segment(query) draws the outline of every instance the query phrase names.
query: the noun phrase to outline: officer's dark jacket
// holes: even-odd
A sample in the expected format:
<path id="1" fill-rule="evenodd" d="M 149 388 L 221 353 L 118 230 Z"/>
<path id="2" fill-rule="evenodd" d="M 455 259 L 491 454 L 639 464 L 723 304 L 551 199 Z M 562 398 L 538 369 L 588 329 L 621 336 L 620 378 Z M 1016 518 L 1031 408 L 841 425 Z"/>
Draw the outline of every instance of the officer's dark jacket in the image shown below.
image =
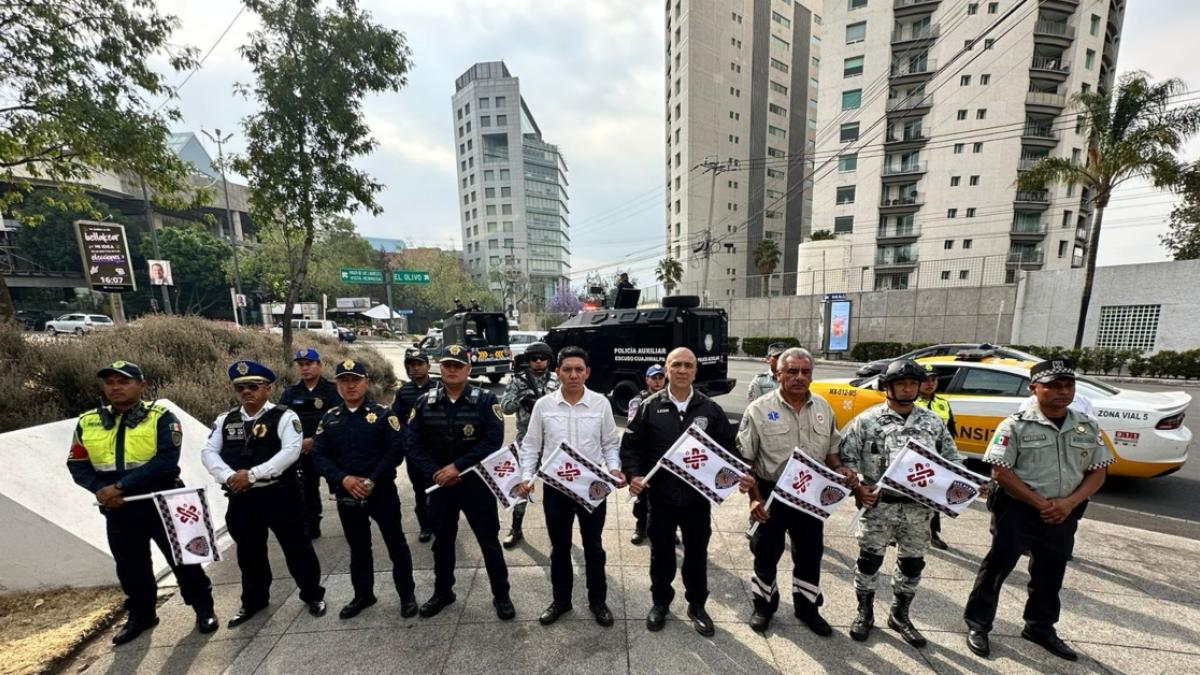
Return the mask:
<path id="1" fill-rule="evenodd" d="M 400 419 L 385 406 L 366 400 L 352 413 L 343 404 L 326 412 L 314 437 L 312 456 L 316 469 L 330 481 L 332 491 L 342 491 L 341 481 L 349 475 L 367 478 L 377 483 L 394 481 L 396 469 L 404 460 L 407 446 Z"/>
<path id="2" fill-rule="evenodd" d="M 285 405 L 276 405 L 248 424 L 243 418 L 240 407 L 235 408 L 227 413 L 219 431 L 222 435 L 221 459 L 234 471 L 248 470 L 271 459 L 282 449 L 282 441 L 277 430 L 283 414 L 289 410 Z M 293 464 L 279 478 L 294 477 L 295 465 Z"/>
<path id="3" fill-rule="evenodd" d="M 285 406 L 296 412 L 301 422 L 303 437 L 308 438 L 313 437 L 320 422 L 327 411 L 343 402 L 337 391 L 336 384 L 321 376 L 312 391 L 301 381 L 286 388 L 281 395 L 280 404 Z"/>
<path id="4" fill-rule="evenodd" d="M 460 472 L 476 464 L 502 446 L 504 435 L 503 413 L 494 394 L 467 383 L 458 399 L 452 403 L 441 386 L 431 389 L 418 399 L 413 417 L 407 428 L 410 434 L 409 459 L 423 475 L 430 478 L 445 465 L 453 463 Z"/>
<path id="5" fill-rule="evenodd" d="M 407 423 L 418 399 L 437 383 L 431 378 L 427 378 L 425 384 L 419 386 L 411 381 L 406 382 L 397 390 L 390 409 L 398 416 L 402 425 Z"/>
<path id="6" fill-rule="evenodd" d="M 163 405 L 140 401 L 126 413 L 114 413 L 110 405 L 93 409 L 80 416 L 74 433 L 67 464 L 73 479 L 77 484 L 93 493 L 115 483 L 125 495 L 142 494 L 176 487 L 180 472 L 179 463 L 182 434 L 178 419 Z M 154 447 L 127 448 L 127 438 L 134 436 L 147 446 L 153 443 Z"/>
<path id="7" fill-rule="evenodd" d="M 668 397 L 668 387 L 664 388 L 642 401 L 633 419 L 629 421 L 621 446 L 622 471 L 629 477 L 644 476 L 697 418 L 705 418 L 705 432 L 724 448 L 733 454 L 740 456 L 736 448 L 736 431 L 721 408 L 716 402 L 695 389 L 682 419 L 675 404 Z M 658 471 L 647 488 L 652 500 L 662 499 L 677 505 L 708 504 L 706 498 L 667 471 Z"/>

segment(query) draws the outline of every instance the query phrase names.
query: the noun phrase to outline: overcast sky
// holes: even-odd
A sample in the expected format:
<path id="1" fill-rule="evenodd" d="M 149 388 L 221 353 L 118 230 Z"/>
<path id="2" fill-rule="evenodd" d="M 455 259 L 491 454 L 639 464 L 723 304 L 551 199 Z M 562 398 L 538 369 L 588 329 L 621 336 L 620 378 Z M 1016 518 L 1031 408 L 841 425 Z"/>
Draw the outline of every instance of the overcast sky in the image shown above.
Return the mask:
<path id="1" fill-rule="evenodd" d="M 504 60 L 521 82 L 522 93 L 548 142 L 559 144 L 568 165 L 574 281 L 591 268 L 628 269 L 646 285 L 652 283 L 652 268 L 662 251 L 664 166 L 662 3 L 649 0 L 566 1 L 562 0 L 438 0 L 434 2 L 362 0 L 377 21 L 406 33 L 416 64 L 403 91 L 371 98 L 365 107 L 380 150 L 361 164 L 386 186 L 379 200 L 385 212 L 377 217 L 359 215 L 355 219 L 361 234 L 457 248 L 460 238 L 450 101 L 455 78 L 477 61 Z M 1200 3 L 1175 0 L 1135 0 L 1127 12 L 1118 70 L 1144 69 L 1156 78 L 1178 77 L 1200 91 L 1200 66 L 1191 47 L 1200 26 Z M 237 51 L 258 20 L 247 10 L 181 91 L 178 105 L 185 118 L 181 130 L 219 129 L 235 132 L 227 150 L 242 150 L 240 119 L 254 111 L 251 103 L 232 95 L 234 82 L 251 82 L 251 73 Z M 1133 186 L 1114 198 L 1107 215 L 1099 265 L 1166 260 L 1156 235 L 1163 232 L 1173 198 L 1143 186 Z M 183 22 L 174 41 L 209 50 L 242 7 L 236 0 L 160 0 L 160 6 Z M 1200 157 L 1200 141 L 1189 145 L 1188 158 Z"/>

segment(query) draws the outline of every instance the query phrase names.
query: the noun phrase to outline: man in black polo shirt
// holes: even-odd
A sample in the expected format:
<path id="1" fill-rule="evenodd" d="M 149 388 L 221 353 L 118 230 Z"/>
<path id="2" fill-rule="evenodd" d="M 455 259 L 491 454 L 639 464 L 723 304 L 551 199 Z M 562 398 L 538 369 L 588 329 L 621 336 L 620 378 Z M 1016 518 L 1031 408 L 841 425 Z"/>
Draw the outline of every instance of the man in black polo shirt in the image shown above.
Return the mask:
<path id="1" fill-rule="evenodd" d="M 322 364 L 319 353 L 313 347 L 296 351 L 293 361 L 297 364 L 301 380 L 285 389 L 280 398 L 281 404 L 294 411 L 300 418 L 303 436 L 298 468 L 308 535 L 314 539 L 321 536 L 320 523 L 322 515 L 322 506 L 319 486 L 320 476 L 313 463 L 312 451 L 316 429 L 326 411 L 342 403 L 336 386 L 322 375 Z"/>

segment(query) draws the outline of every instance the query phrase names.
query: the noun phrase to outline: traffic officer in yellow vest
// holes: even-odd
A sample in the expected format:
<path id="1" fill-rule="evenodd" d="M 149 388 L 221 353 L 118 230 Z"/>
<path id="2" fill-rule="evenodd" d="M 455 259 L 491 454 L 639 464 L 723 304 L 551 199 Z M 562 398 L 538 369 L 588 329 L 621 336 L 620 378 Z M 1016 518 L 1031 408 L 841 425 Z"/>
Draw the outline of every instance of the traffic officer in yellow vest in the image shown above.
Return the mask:
<path id="1" fill-rule="evenodd" d="M 302 426 L 296 412 L 269 402 L 270 386 L 276 379 L 274 372 L 253 360 L 238 360 L 229 367 L 228 373 L 241 406 L 218 416 L 201 455 L 204 466 L 225 491 L 229 499 L 226 520 L 228 530 L 237 546 L 237 559 L 242 577 L 241 607 L 228 623 L 230 629 L 244 623 L 268 605 L 272 576 L 267 547 L 268 530 L 274 533 L 288 568 L 299 589 L 299 596 L 313 616 L 322 616 L 326 613 L 325 590 L 320 583 L 320 565 L 304 526 L 304 507 L 295 465 L 301 452 Z"/>
<path id="2" fill-rule="evenodd" d="M 125 502 L 126 497 L 181 487 L 179 464 L 183 430 L 177 419 L 165 406 L 141 400 L 146 386 L 141 369 L 131 362 L 117 361 L 97 372 L 108 404 L 85 412 L 78 420 L 66 464 L 76 483 L 94 494 L 106 521 L 107 537 L 121 587 L 126 597 L 127 622 L 112 639 L 114 646 L 129 642 L 159 622 L 156 613 L 157 589 L 148 542 L 154 541 L 169 563 L 173 560 L 171 548 L 153 499 Z M 184 602 L 195 610 L 197 631 L 208 634 L 218 629 L 210 582 L 200 565 L 172 565 Z"/>
<path id="3" fill-rule="evenodd" d="M 1102 485 L 1114 457 L 1102 439 L 1097 421 L 1070 408 L 1075 395 L 1075 375 L 1072 362 L 1064 358 L 1039 362 L 1031 368 L 1031 389 L 1039 404 L 1032 409 L 1013 414 L 1000 423 L 982 459 L 992 465 L 992 477 L 1000 489 L 994 490 L 988 504 L 992 514 L 991 529 L 993 536 L 992 546 L 982 561 L 963 615 L 969 629 L 967 640 L 971 652 L 986 657 L 991 653 L 988 635 L 993 624 L 1003 583 L 1024 553 L 1030 553 L 1028 595 L 1023 616 L 1025 623 L 1021 636 L 1065 660 L 1077 661 L 1077 653 L 1058 636 L 1054 627 L 1060 616 L 1059 594 L 1073 547 L 1077 526 L 1090 498 Z"/>
<path id="4" fill-rule="evenodd" d="M 926 375 L 919 388 L 919 395 L 915 405 L 927 408 L 939 416 L 946 425 L 951 437 L 956 437 L 956 427 L 951 406 L 948 400 L 936 394 L 939 380 L 937 372 L 931 364 L 924 364 Z M 940 514 L 935 512 L 930 522 L 931 546 L 945 551 L 949 547 L 940 536 L 941 525 Z"/>

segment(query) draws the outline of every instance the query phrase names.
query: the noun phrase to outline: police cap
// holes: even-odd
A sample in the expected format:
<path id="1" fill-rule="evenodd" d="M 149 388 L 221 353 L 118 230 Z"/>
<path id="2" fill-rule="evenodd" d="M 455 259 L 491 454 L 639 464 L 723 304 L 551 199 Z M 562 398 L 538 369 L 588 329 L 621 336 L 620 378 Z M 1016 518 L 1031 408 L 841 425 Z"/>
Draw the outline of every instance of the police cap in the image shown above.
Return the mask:
<path id="1" fill-rule="evenodd" d="M 1041 361 L 1031 367 L 1031 383 L 1036 384 L 1045 384 L 1060 378 L 1068 378 L 1074 380 L 1076 376 L 1073 362 L 1066 358 L 1060 358 Z"/>
<path id="2" fill-rule="evenodd" d="M 276 379 L 275 373 L 265 366 L 255 361 L 243 359 L 235 362 L 228 368 L 228 374 L 232 383 L 255 382 L 273 383 Z"/>
<path id="3" fill-rule="evenodd" d="M 335 369 L 335 380 L 344 377 L 354 377 L 363 378 L 367 377 L 367 370 L 365 366 L 362 362 L 351 359 L 346 359 L 338 364 Z"/>
<path id="4" fill-rule="evenodd" d="M 462 344 L 452 343 L 444 346 L 439 356 L 439 363 L 450 361 L 458 362 L 469 366 L 469 351 Z"/>
<path id="5" fill-rule="evenodd" d="M 320 362 L 320 354 L 313 348 L 309 347 L 304 349 L 297 350 L 292 361 L 308 360 L 309 361 Z"/>
<path id="6" fill-rule="evenodd" d="M 645 377 L 649 377 L 664 376 L 665 372 L 663 366 L 655 364 L 646 369 Z"/>
<path id="7" fill-rule="evenodd" d="M 144 379 L 142 371 L 138 365 L 128 361 L 118 360 L 98 371 L 97 376 L 103 378 L 111 374 L 115 374 L 140 381 Z"/>
<path id="8" fill-rule="evenodd" d="M 418 361 L 429 365 L 429 356 L 419 349 L 415 348 L 409 348 L 405 354 L 404 363 L 406 364 L 412 361 Z"/>
<path id="9" fill-rule="evenodd" d="M 776 342 L 768 345 L 767 350 L 767 357 L 777 357 L 787 350 L 787 345 L 781 342 Z"/>

